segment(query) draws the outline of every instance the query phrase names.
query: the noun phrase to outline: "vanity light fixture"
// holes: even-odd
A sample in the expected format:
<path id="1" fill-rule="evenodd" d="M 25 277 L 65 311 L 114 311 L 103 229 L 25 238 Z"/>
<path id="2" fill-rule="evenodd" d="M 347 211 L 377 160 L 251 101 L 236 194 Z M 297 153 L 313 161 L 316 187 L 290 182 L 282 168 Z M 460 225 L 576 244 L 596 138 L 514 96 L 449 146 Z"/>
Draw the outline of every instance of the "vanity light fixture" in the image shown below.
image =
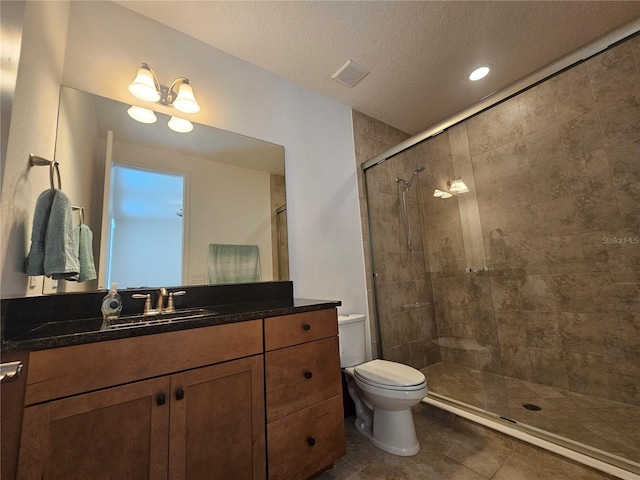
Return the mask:
<path id="1" fill-rule="evenodd" d="M 469 76 L 470 81 L 476 81 L 481 79 L 488 75 L 490 71 L 490 66 L 488 65 L 483 65 L 473 70 Z"/>
<path id="2" fill-rule="evenodd" d="M 155 114 L 152 110 L 141 107 L 135 106 L 131 106 L 127 111 L 128 115 L 135 120 L 142 123 L 149 124 L 155 123 L 158 120 Z"/>
<path id="3" fill-rule="evenodd" d="M 453 196 L 451 193 L 445 192 L 438 189 L 435 189 L 433 195 L 434 197 L 439 198 L 445 198 L 443 199 L 449 198 Z"/>
<path id="4" fill-rule="evenodd" d="M 192 123 L 188 120 L 178 117 L 172 116 L 168 122 L 168 127 L 172 130 L 179 133 L 187 133 L 192 131 L 194 127 Z"/>
<path id="5" fill-rule="evenodd" d="M 447 182 L 447 185 L 450 192 L 457 195 L 457 194 L 461 194 L 469 192 L 469 190 L 465 183 L 460 179 L 455 179 L 452 181 Z"/>
<path id="6" fill-rule="evenodd" d="M 146 63 L 142 63 L 142 65 L 139 69 L 136 77 L 128 87 L 129 91 L 137 98 L 144 101 L 151 102 L 173 107 L 184 113 L 196 113 L 200 111 L 200 107 L 194 96 L 193 90 L 187 78 L 183 77 L 179 77 L 173 81 L 169 87 L 161 85 L 153 68 Z"/>

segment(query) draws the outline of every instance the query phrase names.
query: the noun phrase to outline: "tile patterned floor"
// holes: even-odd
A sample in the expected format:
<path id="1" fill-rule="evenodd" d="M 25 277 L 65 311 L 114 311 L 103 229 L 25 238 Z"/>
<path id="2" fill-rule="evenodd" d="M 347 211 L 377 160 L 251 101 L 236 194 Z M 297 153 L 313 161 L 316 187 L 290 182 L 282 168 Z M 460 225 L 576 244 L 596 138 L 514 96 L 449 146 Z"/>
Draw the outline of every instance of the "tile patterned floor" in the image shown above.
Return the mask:
<path id="1" fill-rule="evenodd" d="M 401 457 L 389 454 L 377 448 L 355 430 L 352 416 L 345 419 L 347 454 L 334 464 L 334 468 L 319 475 L 318 480 L 543 480 L 612 480 L 612 477 L 523 443 L 465 420 L 424 405 L 420 405 L 414 409 L 416 429 L 422 450 L 414 457 Z"/>
<path id="2" fill-rule="evenodd" d="M 565 390 L 444 363 L 439 363 L 422 370 L 427 378 L 429 390 L 451 398 L 486 410 L 616 455 L 640 463 L 640 407 L 602 398 L 589 396 Z M 537 405 L 543 409 L 537 411 L 526 410 L 522 405 L 526 403 Z"/>

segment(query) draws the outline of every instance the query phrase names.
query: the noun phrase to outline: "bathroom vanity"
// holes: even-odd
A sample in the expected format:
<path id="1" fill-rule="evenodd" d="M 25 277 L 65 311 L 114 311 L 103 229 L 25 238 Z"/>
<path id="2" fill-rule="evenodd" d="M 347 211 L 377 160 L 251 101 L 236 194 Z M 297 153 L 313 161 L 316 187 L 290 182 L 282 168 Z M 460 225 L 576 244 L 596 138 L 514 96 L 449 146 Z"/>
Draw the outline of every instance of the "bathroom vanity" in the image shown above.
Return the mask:
<path id="1" fill-rule="evenodd" d="M 215 312 L 192 320 L 117 329 L 70 332 L 72 325 L 86 325 L 85 319 L 51 321 L 2 342 L 3 354 L 22 352 L 25 359 L 24 405 L 17 470 L 17 479 L 121 478 L 140 479 L 305 479 L 327 468 L 345 453 L 343 413 L 337 332 L 337 302 L 285 299 L 223 303 L 212 299 L 208 308 Z M 3 313 L 12 308 L 3 300 Z"/>

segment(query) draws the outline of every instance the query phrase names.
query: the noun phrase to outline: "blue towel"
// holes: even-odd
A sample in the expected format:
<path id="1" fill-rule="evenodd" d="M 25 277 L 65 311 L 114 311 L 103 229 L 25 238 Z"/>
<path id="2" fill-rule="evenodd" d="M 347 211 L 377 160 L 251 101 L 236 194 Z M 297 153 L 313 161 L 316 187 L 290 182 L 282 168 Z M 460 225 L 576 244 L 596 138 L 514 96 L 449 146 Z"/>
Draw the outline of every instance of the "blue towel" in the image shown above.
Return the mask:
<path id="1" fill-rule="evenodd" d="M 79 275 L 67 279 L 73 281 L 82 282 L 92 280 L 97 278 L 92 248 L 93 238 L 92 232 L 88 226 L 84 224 L 81 224 L 74 228 L 74 234 L 76 245 L 76 251 L 79 263 Z"/>
<path id="2" fill-rule="evenodd" d="M 257 245 L 239 245 L 209 244 L 208 268 L 209 284 L 225 284 L 248 283 L 260 281 L 259 249 Z"/>
<path id="3" fill-rule="evenodd" d="M 71 203 L 67 196 L 61 191 L 57 189 L 48 189 L 41 194 L 37 200 L 35 207 L 30 251 L 26 259 L 25 271 L 29 276 L 45 275 L 54 279 L 67 279 L 79 274 L 79 266 L 73 229 Z"/>

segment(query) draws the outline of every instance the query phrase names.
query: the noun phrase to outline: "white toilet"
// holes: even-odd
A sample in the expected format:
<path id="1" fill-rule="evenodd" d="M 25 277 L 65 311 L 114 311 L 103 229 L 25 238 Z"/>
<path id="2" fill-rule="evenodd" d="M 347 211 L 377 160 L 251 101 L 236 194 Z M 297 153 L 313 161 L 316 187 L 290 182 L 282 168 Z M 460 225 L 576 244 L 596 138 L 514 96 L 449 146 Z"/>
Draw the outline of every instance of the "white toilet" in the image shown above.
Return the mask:
<path id="1" fill-rule="evenodd" d="M 347 376 L 348 391 L 355 404 L 356 412 L 355 426 L 358 431 L 369 438 L 374 445 L 387 452 L 401 456 L 411 456 L 419 453 L 420 447 L 416 434 L 411 408 L 422 400 L 427 394 L 427 383 L 424 375 L 416 369 L 399 363 L 382 360 L 365 361 L 365 316 L 360 314 L 338 316 L 341 367 Z"/>

